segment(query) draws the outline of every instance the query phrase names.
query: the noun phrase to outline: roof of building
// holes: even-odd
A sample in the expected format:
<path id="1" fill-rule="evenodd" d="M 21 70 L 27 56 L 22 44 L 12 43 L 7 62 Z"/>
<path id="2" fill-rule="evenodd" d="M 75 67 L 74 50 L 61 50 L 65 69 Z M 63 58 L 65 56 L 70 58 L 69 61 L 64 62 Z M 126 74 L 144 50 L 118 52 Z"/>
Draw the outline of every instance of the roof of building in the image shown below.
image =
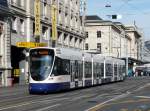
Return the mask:
<path id="1" fill-rule="evenodd" d="M 87 17 L 86 15 L 86 20 L 101 20 L 103 19 L 96 15 L 88 15 Z"/>
<path id="2" fill-rule="evenodd" d="M 146 48 L 150 51 L 150 41 L 146 41 L 145 44 Z"/>
<path id="3" fill-rule="evenodd" d="M 138 38 L 140 38 L 142 35 L 140 31 L 137 27 L 138 26 L 134 26 L 130 25 L 131 26 L 126 26 L 125 25 L 126 29 L 125 28 L 126 32 L 132 32 L 136 33 Z"/>

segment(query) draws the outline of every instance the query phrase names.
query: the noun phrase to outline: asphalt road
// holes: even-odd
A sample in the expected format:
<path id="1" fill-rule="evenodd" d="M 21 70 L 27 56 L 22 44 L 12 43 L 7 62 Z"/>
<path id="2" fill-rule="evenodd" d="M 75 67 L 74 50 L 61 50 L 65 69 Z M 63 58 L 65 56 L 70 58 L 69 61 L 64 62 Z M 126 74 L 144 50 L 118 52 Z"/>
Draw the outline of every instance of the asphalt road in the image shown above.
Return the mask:
<path id="1" fill-rule="evenodd" d="M 0 111 L 150 111 L 150 77 L 137 77 L 133 78 L 128 78 L 123 82 L 119 82 L 111 84 L 107 84 L 94 87 L 76 90 L 72 91 L 56 93 L 44 95 L 30 95 L 28 92 L 28 86 L 18 86 L 7 88 L 0 88 Z"/>

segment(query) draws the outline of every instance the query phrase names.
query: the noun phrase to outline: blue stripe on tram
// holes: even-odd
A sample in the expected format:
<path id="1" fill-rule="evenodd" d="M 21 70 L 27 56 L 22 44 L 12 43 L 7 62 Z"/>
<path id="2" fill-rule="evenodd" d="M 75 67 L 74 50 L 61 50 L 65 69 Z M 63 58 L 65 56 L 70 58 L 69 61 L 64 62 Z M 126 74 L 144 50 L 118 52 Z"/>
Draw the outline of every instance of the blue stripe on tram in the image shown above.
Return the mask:
<path id="1" fill-rule="evenodd" d="M 29 92 L 32 93 L 46 93 L 59 91 L 67 89 L 71 88 L 70 87 L 70 82 L 66 82 L 64 83 L 30 83 L 29 86 Z"/>

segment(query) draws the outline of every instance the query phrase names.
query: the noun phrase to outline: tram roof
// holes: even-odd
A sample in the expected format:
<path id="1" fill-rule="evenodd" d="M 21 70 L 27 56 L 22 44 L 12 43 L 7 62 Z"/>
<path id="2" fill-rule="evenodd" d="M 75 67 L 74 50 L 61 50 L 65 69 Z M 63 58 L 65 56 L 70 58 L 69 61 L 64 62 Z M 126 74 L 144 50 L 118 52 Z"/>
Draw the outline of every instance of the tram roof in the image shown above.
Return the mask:
<path id="1" fill-rule="evenodd" d="M 109 56 L 105 56 L 101 54 L 96 54 L 88 53 L 78 49 L 64 48 L 56 48 L 58 47 L 54 48 L 43 47 L 40 47 L 36 48 L 31 48 L 34 49 L 53 49 L 55 51 L 55 55 L 59 57 L 64 59 L 77 60 L 82 60 L 83 56 L 86 61 L 90 61 L 91 63 L 91 59 L 93 56 L 93 60 L 96 61 L 101 61 L 106 60 L 106 63 L 114 63 L 112 62 L 122 64 L 124 63 L 124 61 L 117 58 L 114 58 Z"/>

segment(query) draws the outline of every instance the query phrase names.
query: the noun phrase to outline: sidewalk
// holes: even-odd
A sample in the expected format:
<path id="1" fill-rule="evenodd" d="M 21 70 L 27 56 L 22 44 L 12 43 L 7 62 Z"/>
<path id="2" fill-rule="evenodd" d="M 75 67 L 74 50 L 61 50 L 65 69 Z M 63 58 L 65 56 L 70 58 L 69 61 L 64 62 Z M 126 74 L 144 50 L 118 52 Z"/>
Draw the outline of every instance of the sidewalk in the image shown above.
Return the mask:
<path id="1" fill-rule="evenodd" d="M 6 92 L 12 92 L 13 93 L 18 91 L 19 90 L 28 90 L 28 84 L 23 85 L 15 84 L 13 86 L 5 87 L 0 87 L 0 95 L 5 93 Z"/>

